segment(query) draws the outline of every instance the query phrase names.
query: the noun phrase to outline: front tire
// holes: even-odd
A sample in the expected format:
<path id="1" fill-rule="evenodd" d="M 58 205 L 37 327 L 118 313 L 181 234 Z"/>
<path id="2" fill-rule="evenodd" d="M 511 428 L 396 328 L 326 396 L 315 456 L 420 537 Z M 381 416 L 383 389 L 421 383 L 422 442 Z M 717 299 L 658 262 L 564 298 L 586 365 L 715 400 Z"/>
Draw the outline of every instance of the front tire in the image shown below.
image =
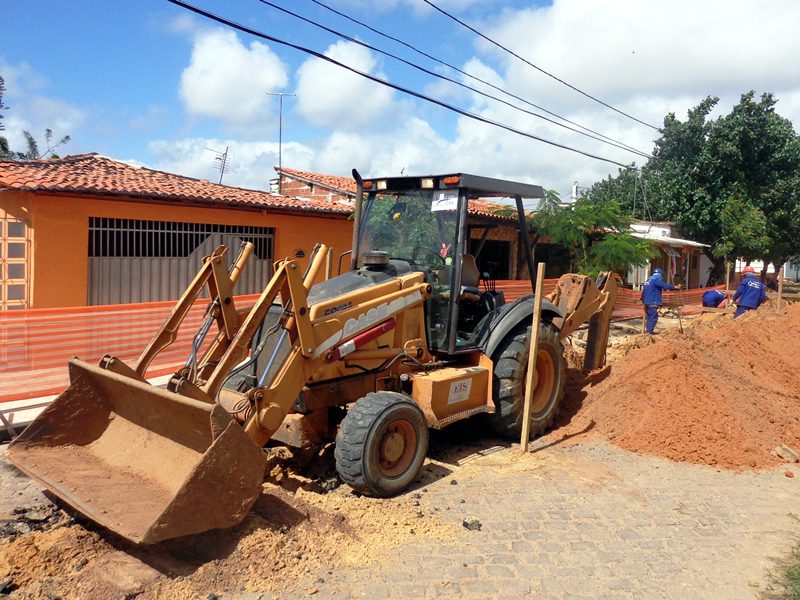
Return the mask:
<path id="1" fill-rule="evenodd" d="M 417 476 L 426 456 L 428 444 L 428 426 L 422 410 L 407 396 L 393 392 L 372 392 L 358 400 L 342 421 L 337 435 L 334 453 L 337 471 L 344 482 L 357 491 L 366 495 L 384 497 L 395 495 L 409 486 Z"/>
<path id="2" fill-rule="evenodd" d="M 522 432 L 523 414 L 527 369 L 530 350 L 530 326 L 516 328 L 501 342 L 494 355 L 493 396 L 496 411 L 490 421 L 493 431 L 502 436 L 519 438 Z M 532 438 L 542 434 L 550 428 L 557 414 L 564 395 L 564 387 L 566 376 L 566 363 L 563 353 L 563 347 L 556 331 L 549 324 L 541 324 L 539 330 L 539 341 L 536 364 L 538 382 L 531 401 L 531 413 L 530 434 Z"/>

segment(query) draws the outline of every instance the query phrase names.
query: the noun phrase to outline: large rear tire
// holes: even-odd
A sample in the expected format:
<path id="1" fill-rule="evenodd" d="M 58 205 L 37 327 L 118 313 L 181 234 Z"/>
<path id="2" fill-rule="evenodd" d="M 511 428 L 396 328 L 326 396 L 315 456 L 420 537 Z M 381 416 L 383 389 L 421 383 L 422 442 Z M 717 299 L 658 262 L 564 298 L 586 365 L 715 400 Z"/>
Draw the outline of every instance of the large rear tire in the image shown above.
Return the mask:
<path id="1" fill-rule="evenodd" d="M 519 438 L 522 432 L 523 414 L 527 369 L 530 350 L 530 326 L 516 328 L 501 342 L 494 355 L 493 396 L 496 411 L 490 421 L 493 430 L 502 436 Z M 566 363 L 563 353 L 563 347 L 556 331 L 549 324 L 541 324 L 539 330 L 539 341 L 536 364 L 538 382 L 532 398 L 530 432 L 531 437 L 539 436 L 550 428 L 558 412 L 563 397 L 566 374 Z"/>
<path id="2" fill-rule="evenodd" d="M 354 489 L 366 495 L 385 497 L 395 495 L 409 486 L 417 476 L 426 456 L 428 444 L 428 426 L 422 410 L 407 396 L 393 392 L 372 392 L 358 400 L 342 421 L 337 435 L 334 453 L 337 471 L 344 482 Z"/>

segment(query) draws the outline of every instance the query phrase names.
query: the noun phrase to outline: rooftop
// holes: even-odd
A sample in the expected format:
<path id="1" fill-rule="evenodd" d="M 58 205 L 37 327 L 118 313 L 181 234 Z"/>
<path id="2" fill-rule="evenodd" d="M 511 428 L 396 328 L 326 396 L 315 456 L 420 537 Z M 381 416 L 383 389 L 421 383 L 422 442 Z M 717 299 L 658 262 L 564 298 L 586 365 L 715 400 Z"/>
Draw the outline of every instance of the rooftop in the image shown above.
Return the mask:
<path id="1" fill-rule="evenodd" d="M 276 171 L 292 178 L 316 185 L 322 186 L 336 192 L 353 196 L 355 196 L 357 189 L 355 180 L 351 177 L 345 177 L 305 171 L 283 167 L 280 168 L 276 167 Z"/>
<path id="2" fill-rule="evenodd" d="M 283 212 L 333 214 L 347 216 L 352 212 L 345 206 L 314 200 L 283 196 L 264 191 L 234 187 L 132 165 L 92 153 L 60 158 L 17 162 L 11 161 L 0 161 L 0 188 L 61 194 L 122 197 L 149 200 L 184 202 Z"/>

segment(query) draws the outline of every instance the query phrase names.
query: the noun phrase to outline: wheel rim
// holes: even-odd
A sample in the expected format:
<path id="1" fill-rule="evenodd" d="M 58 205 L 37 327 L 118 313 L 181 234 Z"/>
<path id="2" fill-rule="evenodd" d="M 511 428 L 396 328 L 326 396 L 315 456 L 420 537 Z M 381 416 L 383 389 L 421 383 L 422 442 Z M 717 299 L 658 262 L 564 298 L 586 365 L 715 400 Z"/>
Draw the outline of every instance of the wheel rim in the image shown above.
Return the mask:
<path id="1" fill-rule="evenodd" d="M 537 376 L 537 383 L 531 401 L 531 413 L 534 419 L 543 413 L 546 413 L 551 402 L 556 381 L 556 365 L 550 352 L 543 349 L 537 352 L 536 366 Z"/>
<path id="2" fill-rule="evenodd" d="M 378 446 L 378 464 L 383 475 L 387 477 L 397 477 L 404 473 L 410 466 L 413 460 L 417 443 L 417 434 L 413 425 L 407 419 L 390 422 L 382 434 Z"/>

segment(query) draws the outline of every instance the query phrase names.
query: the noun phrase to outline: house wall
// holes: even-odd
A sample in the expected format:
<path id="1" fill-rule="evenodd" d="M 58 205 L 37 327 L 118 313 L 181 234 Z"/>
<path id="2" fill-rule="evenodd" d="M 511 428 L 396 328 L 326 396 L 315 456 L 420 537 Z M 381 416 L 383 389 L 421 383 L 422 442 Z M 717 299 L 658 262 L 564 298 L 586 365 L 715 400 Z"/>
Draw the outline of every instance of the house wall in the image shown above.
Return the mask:
<path id="1" fill-rule="evenodd" d="M 334 202 L 345 201 L 349 203 L 354 202 L 345 194 L 337 193 L 331 190 L 321 186 L 310 184 L 285 176 L 281 176 L 281 195 L 305 198 L 310 198 L 330 202 Z"/>
<path id="2" fill-rule="evenodd" d="M 29 290 L 30 308 L 44 308 L 68 306 L 83 306 L 87 304 L 88 266 L 88 237 L 89 217 L 98 217 L 257 226 L 275 228 L 274 246 L 276 259 L 294 255 L 295 250 L 302 249 L 308 257 L 315 243 L 320 242 L 333 248 L 335 270 L 337 255 L 351 248 L 352 222 L 345 217 L 276 214 L 261 210 L 250 210 L 98 199 L 87 197 L 52 196 L 37 193 L 6 190 L 0 196 L 0 207 L 15 216 L 26 221 L 31 229 L 32 248 L 30 253 Z"/>
<path id="3" fill-rule="evenodd" d="M 800 263 L 790 262 L 786 262 L 783 268 L 784 270 L 784 277 L 789 278 L 796 282 L 800 280 Z"/>
<path id="4" fill-rule="evenodd" d="M 698 286 L 703 287 L 707 286 L 710 274 L 713 267 L 713 262 L 705 253 L 701 253 L 698 262 Z"/>

